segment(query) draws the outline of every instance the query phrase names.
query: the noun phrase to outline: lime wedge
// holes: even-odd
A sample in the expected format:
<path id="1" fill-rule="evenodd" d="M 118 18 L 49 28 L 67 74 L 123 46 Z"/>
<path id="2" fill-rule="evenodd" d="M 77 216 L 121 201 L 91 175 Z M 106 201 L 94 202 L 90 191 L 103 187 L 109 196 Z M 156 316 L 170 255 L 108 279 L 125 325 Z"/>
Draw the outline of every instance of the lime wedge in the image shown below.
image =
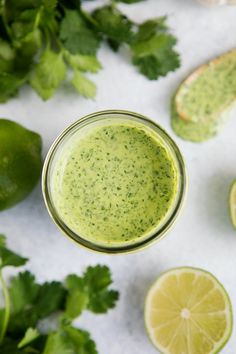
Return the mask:
<path id="1" fill-rule="evenodd" d="M 231 218 L 233 226 L 236 228 L 236 179 L 232 184 L 230 191 L 229 201 L 230 213 Z"/>
<path id="2" fill-rule="evenodd" d="M 226 343 L 230 337 L 233 323 L 231 303 L 229 298 L 224 288 L 212 274 L 200 269 L 184 267 L 171 270 L 161 275 L 153 285 L 148 293 L 145 306 L 145 322 L 148 334 L 154 346 L 164 354 L 210 354 L 217 353 Z"/>

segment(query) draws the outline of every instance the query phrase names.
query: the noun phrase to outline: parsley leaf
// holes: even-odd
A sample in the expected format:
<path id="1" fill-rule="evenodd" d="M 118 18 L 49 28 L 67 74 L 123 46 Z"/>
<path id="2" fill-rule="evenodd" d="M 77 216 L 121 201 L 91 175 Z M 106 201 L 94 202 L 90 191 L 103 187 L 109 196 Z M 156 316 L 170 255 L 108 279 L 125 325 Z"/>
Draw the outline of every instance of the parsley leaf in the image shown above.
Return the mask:
<path id="1" fill-rule="evenodd" d="M 30 80 L 30 84 L 41 97 L 45 100 L 49 99 L 54 93 L 66 76 L 66 66 L 64 61 L 62 52 L 57 53 L 49 49 L 46 49 L 41 56 L 39 62 L 36 66 L 33 72 Z"/>
<path id="2" fill-rule="evenodd" d="M 70 53 L 74 54 L 95 55 L 99 47 L 100 41 L 98 35 L 93 31 L 89 27 L 80 13 L 74 10 L 67 10 L 64 18 L 62 21 L 60 29 L 60 38 L 64 46 Z"/>
<path id="3" fill-rule="evenodd" d="M 93 12 L 92 17 L 96 21 L 98 30 L 107 36 L 111 40 L 115 41 L 117 43 L 131 43 L 133 36 L 132 26 L 133 28 L 132 22 L 123 14 L 119 10 L 113 6 L 105 6 L 97 9 Z"/>

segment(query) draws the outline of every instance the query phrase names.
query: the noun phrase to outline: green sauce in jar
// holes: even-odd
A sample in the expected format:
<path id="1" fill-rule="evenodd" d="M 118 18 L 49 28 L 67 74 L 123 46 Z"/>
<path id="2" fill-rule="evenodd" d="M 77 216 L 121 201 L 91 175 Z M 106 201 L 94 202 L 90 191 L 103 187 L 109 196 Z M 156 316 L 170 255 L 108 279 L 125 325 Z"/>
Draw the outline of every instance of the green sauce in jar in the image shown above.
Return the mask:
<path id="1" fill-rule="evenodd" d="M 89 241 L 99 244 L 116 245 L 128 243 L 135 243 L 138 239 L 143 238 L 159 226 L 164 221 L 174 204 L 177 192 L 177 171 L 175 163 L 170 153 L 159 138 L 143 126 L 125 123 L 115 124 L 110 123 L 107 125 L 95 127 L 82 136 L 75 135 L 68 141 L 54 164 L 51 183 L 52 187 L 52 197 L 54 205 L 60 217 L 67 226 L 77 234 Z"/>

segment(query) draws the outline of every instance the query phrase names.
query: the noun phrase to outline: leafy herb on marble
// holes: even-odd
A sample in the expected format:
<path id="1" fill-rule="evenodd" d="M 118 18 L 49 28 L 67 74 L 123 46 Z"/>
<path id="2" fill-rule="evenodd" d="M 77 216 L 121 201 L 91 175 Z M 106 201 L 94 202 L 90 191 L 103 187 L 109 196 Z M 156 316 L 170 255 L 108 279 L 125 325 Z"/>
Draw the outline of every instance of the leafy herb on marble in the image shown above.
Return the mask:
<path id="1" fill-rule="evenodd" d="M 92 12 L 85 11 L 81 0 L 28 0 L 24 1 L 10 0 L 0 0 L 0 102 L 5 102 L 18 93 L 19 88 L 27 83 L 45 100 L 51 98 L 64 81 L 68 81 L 78 93 L 88 98 L 94 98 L 96 94 L 96 86 L 87 73 L 96 73 L 102 68 L 102 64 L 98 61 L 97 54 L 101 43 L 106 42 L 116 53 L 122 45 L 129 51 L 132 62 L 144 76 L 152 80 L 157 79 L 178 68 L 180 64 L 179 56 L 175 50 L 176 38 L 170 34 L 166 17 L 161 17 L 149 20 L 141 24 L 137 24 L 126 16 L 119 8 L 119 2 L 130 4 L 140 2 L 145 0 L 111 0 L 104 6 L 97 8 Z"/>
<path id="2" fill-rule="evenodd" d="M 85 310 L 97 313 L 106 313 L 109 309 L 114 308 L 120 294 L 115 290 L 109 288 L 112 283 L 111 273 L 108 267 L 99 265 L 87 268 L 81 277 L 72 273 L 66 277 L 65 283 L 54 281 L 41 284 L 37 283 L 35 276 L 28 271 L 21 272 L 11 278 L 8 287 L 3 276 L 3 268 L 10 266 L 19 267 L 26 264 L 27 259 L 18 255 L 6 248 L 6 241 L 5 236 L 0 235 L 0 285 L 2 289 L 4 301 L 4 307 L 0 309 L 0 350 L 1 354 L 18 354 L 22 353 L 47 354 L 63 354 L 67 353 L 74 354 L 97 354 L 96 345 L 87 331 L 73 326 L 73 320 L 79 316 Z M 47 333 L 41 333 L 39 325 L 40 321 L 49 317 L 51 315 L 57 316 L 56 329 L 52 330 Z"/>

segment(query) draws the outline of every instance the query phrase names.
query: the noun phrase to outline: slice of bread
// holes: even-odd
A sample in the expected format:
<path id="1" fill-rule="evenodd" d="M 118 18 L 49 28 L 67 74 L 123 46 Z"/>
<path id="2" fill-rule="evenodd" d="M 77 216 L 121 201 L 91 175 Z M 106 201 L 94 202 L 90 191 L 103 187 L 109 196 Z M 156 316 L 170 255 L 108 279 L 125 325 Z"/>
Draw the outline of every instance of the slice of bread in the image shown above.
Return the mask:
<path id="1" fill-rule="evenodd" d="M 172 102 L 171 115 L 171 124 L 173 129 L 178 136 L 185 140 L 196 142 L 202 142 L 209 139 L 215 137 L 222 128 L 227 117 L 227 115 L 222 116 L 219 120 L 210 119 L 202 122 L 193 122 L 184 120 L 181 118 L 176 110 L 174 98 Z"/>
<path id="2" fill-rule="evenodd" d="M 196 69 L 179 87 L 171 103 L 172 127 L 177 134 L 184 139 L 195 142 L 199 142 L 207 140 L 216 135 L 222 128 L 230 115 L 231 108 L 236 102 L 236 49 L 235 49 Z"/>
<path id="3" fill-rule="evenodd" d="M 236 99 L 236 49 L 234 49 L 209 62 L 209 63 L 203 65 L 196 70 L 182 82 L 175 96 L 175 100 L 176 110 L 179 116 L 184 120 L 195 122 L 205 121 L 212 117 L 218 118 L 225 110 L 229 109 Z"/>

